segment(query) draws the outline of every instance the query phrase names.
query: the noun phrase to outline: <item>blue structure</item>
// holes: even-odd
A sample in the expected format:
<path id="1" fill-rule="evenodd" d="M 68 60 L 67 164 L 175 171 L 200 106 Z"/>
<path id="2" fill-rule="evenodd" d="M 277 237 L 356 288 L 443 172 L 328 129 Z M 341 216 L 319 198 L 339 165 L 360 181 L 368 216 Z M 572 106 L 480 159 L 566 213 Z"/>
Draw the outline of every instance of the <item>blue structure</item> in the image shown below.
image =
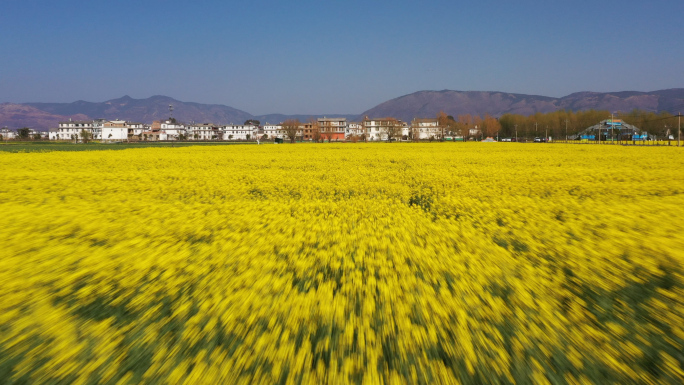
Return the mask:
<path id="1" fill-rule="evenodd" d="M 587 140 L 598 140 L 600 135 L 600 141 L 621 140 L 648 140 L 648 133 L 642 131 L 637 127 L 626 123 L 618 119 L 607 119 L 594 126 L 589 127 L 578 134 L 576 139 Z"/>

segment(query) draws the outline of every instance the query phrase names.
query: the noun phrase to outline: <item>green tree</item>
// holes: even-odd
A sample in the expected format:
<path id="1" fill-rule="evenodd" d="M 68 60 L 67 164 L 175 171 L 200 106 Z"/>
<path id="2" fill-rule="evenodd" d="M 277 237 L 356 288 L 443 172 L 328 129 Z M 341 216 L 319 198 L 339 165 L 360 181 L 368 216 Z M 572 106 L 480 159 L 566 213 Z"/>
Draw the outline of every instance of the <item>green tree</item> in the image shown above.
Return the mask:
<path id="1" fill-rule="evenodd" d="M 17 133 L 19 138 L 24 140 L 29 138 L 30 134 L 30 128 L 26 127 L 24 127 L 22 128 L 17 130 Z"/>
<path id="2" fill-rule="evenodd" d="M 82 129 L 80 133 L 81 138 L 84 143 L 88 143 L 92 136 L 92 134 L 84 129 Z"/>

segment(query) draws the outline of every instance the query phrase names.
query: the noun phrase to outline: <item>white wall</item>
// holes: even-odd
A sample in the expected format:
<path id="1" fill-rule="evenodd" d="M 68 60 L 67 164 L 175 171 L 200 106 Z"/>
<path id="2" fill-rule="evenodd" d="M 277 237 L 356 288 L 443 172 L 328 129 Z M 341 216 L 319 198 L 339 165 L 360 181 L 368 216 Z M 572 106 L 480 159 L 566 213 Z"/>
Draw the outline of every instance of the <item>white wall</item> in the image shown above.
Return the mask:
<path id="1" fill-rule="evenodd" d="M 127 140 L 128 138 L 127 133 L 129 128 L 123 127 L 102 127 L 102 141 L 114 141 Z"/>
<path id="2" fill-rule="evenodd" d="M 257 131 L 258 127 L 250 125 L 233 125 L 229 126 L 223 126 L 223 140 L 246 140 L 249 134 L 249 139 L 253 140 L 257 138 L 258 133 Z"/>

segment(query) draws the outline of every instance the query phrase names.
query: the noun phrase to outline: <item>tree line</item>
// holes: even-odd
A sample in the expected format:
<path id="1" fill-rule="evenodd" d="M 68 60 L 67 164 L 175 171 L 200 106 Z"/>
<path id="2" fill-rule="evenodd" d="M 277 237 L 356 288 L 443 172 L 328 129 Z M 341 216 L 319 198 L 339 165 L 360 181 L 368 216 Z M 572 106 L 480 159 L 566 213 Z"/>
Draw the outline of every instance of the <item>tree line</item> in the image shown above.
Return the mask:
<path id="1" fill-rule="evenodd" d="M 499 119 L 502 131 L 498 134 L 502 137 L 516 137 L 516 131 L 519 138 L 542 137 L 547 134 L 554 138 L 563 139 L 567 136 L 573 137 L 589 127 L 611 118 L 611 112 L 606 110 L 590 110 L 582 111 L 561 110 L 547 113 L 538 113 L 527 116 L 516 114 L 504 114 Z M 633 125 L 642 130 L 660 137 L 669 134 L 676 135 L 678 128 L 678 121 L 677 116 L 667 112 L 653 112 L 636 109 L 629 112 L 619 112 L 612 115 L 616 119 L 620 119 L 625 123 Z"/>

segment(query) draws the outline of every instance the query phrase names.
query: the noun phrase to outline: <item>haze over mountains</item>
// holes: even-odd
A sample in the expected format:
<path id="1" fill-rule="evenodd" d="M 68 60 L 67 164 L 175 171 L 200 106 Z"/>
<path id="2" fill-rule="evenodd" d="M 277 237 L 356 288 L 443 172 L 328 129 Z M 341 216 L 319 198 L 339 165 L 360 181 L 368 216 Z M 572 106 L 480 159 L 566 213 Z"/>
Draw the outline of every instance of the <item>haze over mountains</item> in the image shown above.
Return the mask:
<path id="1" fill-rule="evenodd" d="M 673 113 L 684 110 L 684 87 L 650 92 L 629 91 L 604 93 L 590 92 L 579 92 L 560 98 L 499 92 L 471 91 L 421 91 L 389 100 L 358 115 L 350 114 L 327 114 L 326 117 L 344 117 L 352 121 L 361 120 L 364 116 L 375 117 L 394 117 L 408 122 L 415 117 L 434 117 L 440 111 L 455 116 L 462 114 L 490 115 L 498 117 L 506 113 L 529 115 L 538 112 L 544 113 L 561 109 L 580 110 L 593 109 L 615 111 L 629 111 L 636 108 L 651 111 L 667 111 Z M 134 99 L 128 96 L 103 102 L 43 103 L 25 103 L 21 104 L 7 103 L 0 104 L 0 127 L 19 128 L 25 126 L 42 130 L 57 127 L 58 122 L 70 119 L 79 120 L 101 118 L 113 120 L 118 119 L 147 123 L 169 117 L 169 103 L 174 107 L 173 116 L 183 122 L 209 122 L 217 124 L 240 124 L 249 119 L 257 119 L 264 123 L 277 123 L 293 118 L 304 121 L 311 117 L 316 118 L 324 115 L 290 115 L 280 114 L 256 115 L 224 105 L 183 102 L 164 96 L 155 96 L 145 99 Z"/>

